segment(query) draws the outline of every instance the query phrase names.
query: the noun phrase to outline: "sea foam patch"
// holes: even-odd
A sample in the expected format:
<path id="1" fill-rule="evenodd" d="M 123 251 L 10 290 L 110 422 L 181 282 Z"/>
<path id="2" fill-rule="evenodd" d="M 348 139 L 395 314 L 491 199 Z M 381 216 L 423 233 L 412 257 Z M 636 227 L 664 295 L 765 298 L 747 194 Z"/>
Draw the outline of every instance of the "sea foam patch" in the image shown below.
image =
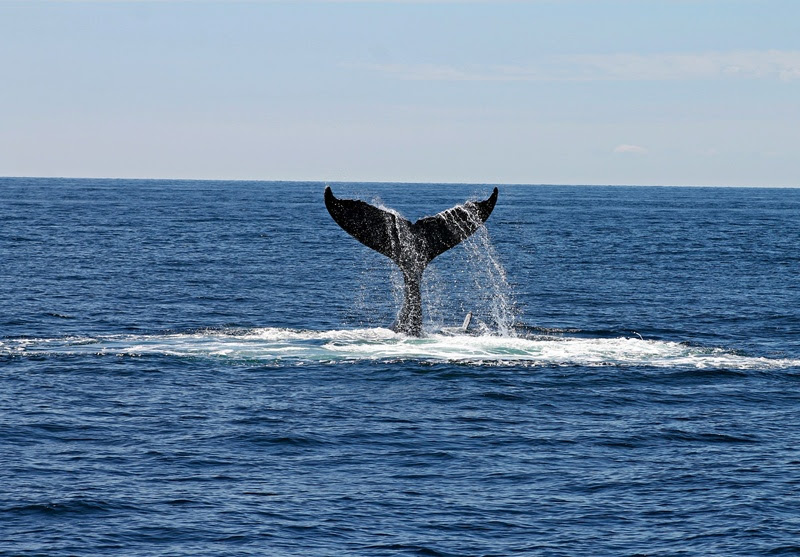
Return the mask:
<path id="1" fill-rule="evenodd" d="M 290 364 L 384 361 L 454 362 L 478 365 L 567 366 L 620 366 L 685 367 L 697 369 L 778 369 L 800 366 L 799 359 L 778 359 L 745 355 L 724 348 L 695 346 L 670 341 L 650 340 L 634 337 L 600 338 L 540 336 L 520 337 L 433 334 L 423 338 L 408 337 L 383 328 L 318 331 L 276 328 L 261 328 L 244 330 L 229 329 L 146 335 L 111 335 L 88 337 L 4 339 L 0 345 L 0 355 L 25 357 L 38 355 L 165 356 L 180 358 L 208 358 L 264 364 Z"/>

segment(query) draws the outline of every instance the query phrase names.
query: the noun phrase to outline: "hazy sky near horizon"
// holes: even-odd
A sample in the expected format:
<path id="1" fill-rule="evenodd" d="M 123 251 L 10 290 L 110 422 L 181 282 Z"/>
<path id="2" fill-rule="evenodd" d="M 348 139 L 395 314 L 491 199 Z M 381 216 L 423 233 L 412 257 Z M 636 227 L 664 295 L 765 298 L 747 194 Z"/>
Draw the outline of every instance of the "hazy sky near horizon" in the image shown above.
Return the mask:
<path id="1" fill-rule="evenodd" d="M 0 0 L 0 176 L 40 176 L 422 182 L 778 186 L 800 186 L 800 1 L 759 0 L 303 1 L 88 1 Z"/>

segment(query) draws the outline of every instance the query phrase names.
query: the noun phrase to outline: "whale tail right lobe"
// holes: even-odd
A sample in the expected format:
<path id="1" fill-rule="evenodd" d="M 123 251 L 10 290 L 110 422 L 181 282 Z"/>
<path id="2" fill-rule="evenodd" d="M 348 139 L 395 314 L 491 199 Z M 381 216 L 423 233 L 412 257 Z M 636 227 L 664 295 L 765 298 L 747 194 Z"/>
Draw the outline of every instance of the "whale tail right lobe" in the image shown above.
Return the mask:
<path id="1" fill-rule="evenodd" d="M 326 187 L 324 197 L 327 210 L 337 224 L 361 243 L 393 260 L 403 272 L 405 283 L 405 294 L 404 303 L 395 326 L 396 331 L 415 336 L 420 336 L 422 319 L 420 284 L 423 271 L 433 259 L 472 235 L 489 217 L 497 201 L 498 189 L 494 188 L 490 197 L 483 201 L 470 201 L 412 223 L 394 212 L 378 208 L 360 200 L 335 198 L 330 187 Z"/>

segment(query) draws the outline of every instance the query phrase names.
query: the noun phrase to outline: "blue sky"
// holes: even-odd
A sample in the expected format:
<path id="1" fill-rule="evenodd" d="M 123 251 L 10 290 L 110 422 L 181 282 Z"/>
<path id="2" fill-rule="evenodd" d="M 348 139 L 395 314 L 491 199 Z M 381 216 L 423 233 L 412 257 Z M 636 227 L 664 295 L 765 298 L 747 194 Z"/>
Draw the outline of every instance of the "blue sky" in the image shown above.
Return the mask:
<path id="1" fill-rule="evenodd" d="M 800 186 L 800 3 L 796 0 L 745 0 L 319 1 L 0 1 L 0 175 L 286 180 L 510 183 L 778 186 Z"/>

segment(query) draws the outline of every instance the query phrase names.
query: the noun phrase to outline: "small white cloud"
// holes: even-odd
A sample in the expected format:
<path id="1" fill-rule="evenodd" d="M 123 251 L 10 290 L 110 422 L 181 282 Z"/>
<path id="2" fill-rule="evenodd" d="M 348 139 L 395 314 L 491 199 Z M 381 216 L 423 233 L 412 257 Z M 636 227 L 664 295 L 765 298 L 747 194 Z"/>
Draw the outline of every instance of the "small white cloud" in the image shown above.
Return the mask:
<path id="1" fill-rule="evenodd" d="M 784 81 L 800 80 L 800 50 L 768 50 L 764 51 L 747 51 L 637 54 L 633 53 L 570 55 L 544 57 L 524 65 L 509 65 L 505 64 L 458 66 L 422 64 L 360 65 L 354 63 L 349 66 L 378 72 L 399 79 L 438 81 L 552 82 L 557 81 L 585 82 L 596 81 L 659 81 L 725 79 L 778 79 Z"/>
<path id="2" fill-rule="evenodd" d="M 790 81 L 796 79 L 800 79 L 800 66 L 796 67 L 789 68 L 789 67 L 780 70 L 779 76 L 782 81 Z"/>
<path id="3" fill-rule="evenodd" d="M 430 64 L 419 64 L 415 65 L 397 64 L 342 64 L 343 67 L 376 71 L 388 76 L 404 80 L 425 81 L 473 81 L 480 80 L 480 78 L 470 74 L 463 70 L 450 66 Z"/>
<path id="4" fill-rule="evenodd" d="M 647 149 L 641 146 L 629 144 L 621 144 L 614 148 L 613 152 L 617 153 L 628 154 L 626 153 L 641 155 L 648 153 Z"/>

